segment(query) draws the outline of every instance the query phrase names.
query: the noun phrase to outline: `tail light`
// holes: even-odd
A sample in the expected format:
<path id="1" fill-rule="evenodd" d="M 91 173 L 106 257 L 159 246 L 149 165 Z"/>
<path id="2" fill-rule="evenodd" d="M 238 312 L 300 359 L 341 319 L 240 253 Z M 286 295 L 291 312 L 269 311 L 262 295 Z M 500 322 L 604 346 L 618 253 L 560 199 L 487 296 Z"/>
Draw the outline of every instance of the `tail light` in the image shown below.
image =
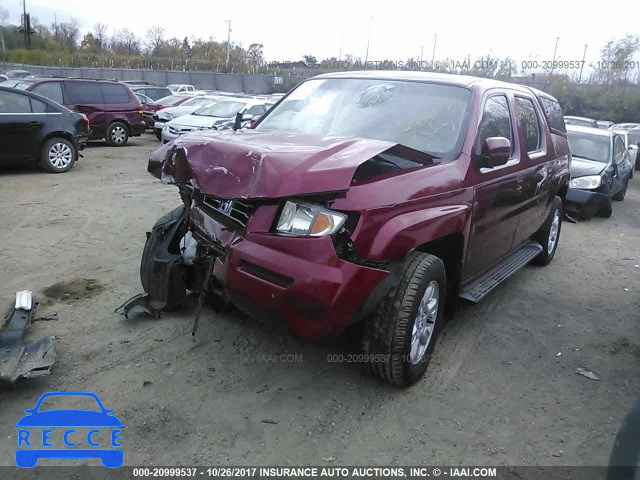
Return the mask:
<path id="1" fill-rule="evenodd" d="M 88 129 L 90 126 L 90 122 L 88 118 L 85 114 L 82 114 L 82 118 L 83 122 Z"/>

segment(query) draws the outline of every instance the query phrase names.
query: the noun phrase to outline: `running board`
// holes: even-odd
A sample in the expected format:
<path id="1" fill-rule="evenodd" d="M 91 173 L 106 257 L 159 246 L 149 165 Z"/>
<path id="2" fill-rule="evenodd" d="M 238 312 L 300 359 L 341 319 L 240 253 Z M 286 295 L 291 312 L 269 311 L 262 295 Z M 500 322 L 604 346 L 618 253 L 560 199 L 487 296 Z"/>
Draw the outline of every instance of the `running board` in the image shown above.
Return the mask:
<path id="1" fill-rule="evenodd" d="M 499 263 L 495 265 L 468 284 L 463 287 L 459 297 L 473 303 L 477 303 L 482 299 L 497 286 L 526 265 L 540 253 L 544 249 L 541 245 L 535 242 L 529 241 L 507 256 Z"/>

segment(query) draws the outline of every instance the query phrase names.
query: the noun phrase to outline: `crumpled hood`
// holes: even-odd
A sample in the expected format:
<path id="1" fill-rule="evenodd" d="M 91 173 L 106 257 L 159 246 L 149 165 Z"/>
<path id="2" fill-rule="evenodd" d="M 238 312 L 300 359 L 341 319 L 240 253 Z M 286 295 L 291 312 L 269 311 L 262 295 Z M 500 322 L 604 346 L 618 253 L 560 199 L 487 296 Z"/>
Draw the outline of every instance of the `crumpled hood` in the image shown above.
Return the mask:
<path id="1" fill-rule="evenodd" d="M 571 161 L 570 170 L 571 177 L 574 178 L 591 175 L 597 175 L 601 173 L 607 166 L 607 164 L 599 162 L 586 160 L 578 157 L 573 156 Z"/>
<path id="2" fill-rule="evenodd" d="M 235 198 L 279 198 L 295 195 L 347 190 L 358 166 L 373 157 L 397 145 L 392 142 L 354 138 L 327 137 L 272 131 L 242 130 L 236 131 L 218 131 L 194 132 L 179 138 L 159 148 L 151 154 L 148 166 L 149 172 L 166 183 L 185 182 L 190 183 L 204 193 L 230 199 Z"/>

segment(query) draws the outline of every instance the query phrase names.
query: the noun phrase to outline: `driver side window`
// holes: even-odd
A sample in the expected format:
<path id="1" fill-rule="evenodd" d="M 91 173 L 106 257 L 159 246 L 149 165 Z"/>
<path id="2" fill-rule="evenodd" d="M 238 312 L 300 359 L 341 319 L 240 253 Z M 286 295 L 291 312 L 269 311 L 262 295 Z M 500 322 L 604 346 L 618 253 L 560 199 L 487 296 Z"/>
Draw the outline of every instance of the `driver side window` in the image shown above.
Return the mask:
<path id="1" fill-rule="evenodd" d="M 511 156 L 514 152 L 514 140 L 511 116 L 506 95 L 494 95 L 487 99 L 485 105 L 481 122 L 480 123 L 478 140 L 476 146 L 476 153 L 480 154 L 486 138 L 497 137 L 503 137 L 509 139 L 511 146 Z"/>

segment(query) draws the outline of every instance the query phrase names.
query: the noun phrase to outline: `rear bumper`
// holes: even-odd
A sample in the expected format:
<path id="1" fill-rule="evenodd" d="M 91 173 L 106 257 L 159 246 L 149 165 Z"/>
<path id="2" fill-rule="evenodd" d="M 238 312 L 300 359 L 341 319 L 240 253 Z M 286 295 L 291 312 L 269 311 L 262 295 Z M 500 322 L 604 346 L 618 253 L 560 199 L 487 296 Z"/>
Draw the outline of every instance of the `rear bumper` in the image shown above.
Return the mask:
<path id="1" fill-rule="evenodd" d="M 130 123 L 131 132 L 131 136 L 140 136 L 145 130 L 147 126 L 147 125 L 143 119 L 140 120 L 135 122 Z"/>
<path id="2" fill-rule="evenodd" d="M 611 200 L 608 195 L 603 193 L 587 190 L 576 189 L 570 188 L 567 193 L 565 209 L 568 214 L 583 217 L 591 217 L 597 214 L 602 210 L 606 208 L 611 204 Z"/>
<path id="3" fill-rule="evenodd" d="M 192 213 L 191 227 L 201 244 L 207 244 L 224 254 L 216 260 L 213 274 L 233 302 L 241 309 L 253 316 L 270 318 L 283 323 L 299 338 L 315 338 L 334 332 L 340 332 L 356 318 L 370 298 L 378 285 L 389 275 L 388 271 L 366 267 L 345 261 L 337 257 L 330 237 L 310 238 L 283 236 L 267 233 L 248 233 L 244 236 L 235 235 L 230 239 L 223 226 L 196 208 Z M 218 232 L 226 241 L 224 246 L 217 238 Z"/>
<path id="4" fill-rule="evenodd" d="M 87 135 L 76 135 L 74 138 L 75 143 L 78 150 L 84 150 L 88 141 L 89 137 L 88 133 Z"/>

